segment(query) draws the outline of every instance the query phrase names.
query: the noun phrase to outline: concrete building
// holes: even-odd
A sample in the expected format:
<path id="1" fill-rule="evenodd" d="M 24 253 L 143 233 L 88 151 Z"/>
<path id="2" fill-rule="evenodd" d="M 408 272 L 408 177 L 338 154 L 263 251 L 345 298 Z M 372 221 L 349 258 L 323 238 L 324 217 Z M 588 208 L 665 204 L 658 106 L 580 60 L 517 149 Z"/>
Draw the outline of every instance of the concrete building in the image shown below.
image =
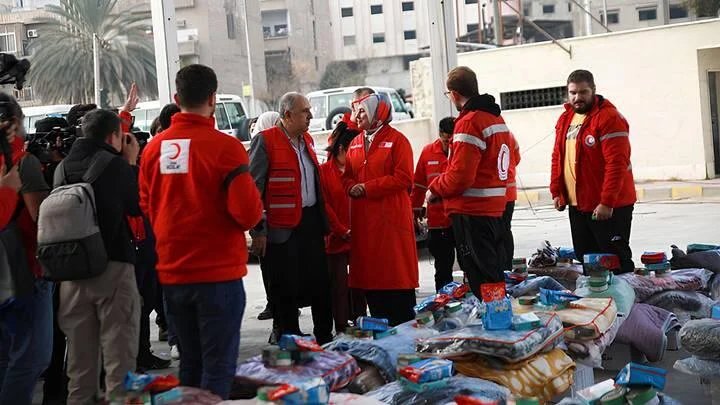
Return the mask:
<path id="1" fill-rule="evenodd" d="M 594 72 L 598 91 L 614 103 L 629 122 L 633 169 L 636 180 L 702 179 L 720 176 L 720 129 L 718 124 L 720 91 L 720 50 L 717 34 L 720 30 L 720 19 L 709 20 L 567 39 L 559 41 L 572 51 L 572 56 L 555 44 L 547 42 L 460 54 L 457 64 L 471 67 L 477 74 L 481 90 L 496 97 L 504 111 L 503 116 L 521 144 L 522 162 L 518 167 L 519 185 L 545 187 L 549 182 L 550 157 L 555 136 L 554 128 L 566 98 L 566 78 L 571 71 L 582 68 Z M 432 116 L 431 60 L 423 59 L 412 63 L 413 89 L 416 116 Z"/>
<path id="2" fill-rule="evenodd" d="M 607 0 L 607 26 L 612 32 L 659 26 L 662 25 L 689 22 L 698 19 L 688 8 L 683 0 L 630 0 Z M 591 6 L 592 14 L 601 21 L 606 21 L 602 1 L 592 1 Z M 592 30 L 593 34 L 607 32 L 597 21 L 593 21 Z M 576 27 L 585 26 L 584 21 L 576 21 Z"/>
<path id="3" fill-rule="evenodd" d="M 250 49 L 254 50 L 262 48 L 262 33 L 260 23 L 260 11 L 257 0 L 174 0 L 176 12 L 178 47 L 181 62 L 181 66 L 198 63 L 212 67 L 218 75 L 220 93 L 243 95 L 243 86 L 250 84 L 248 66 L 248 52 L 245 35 L 245 25 L 243 8 L 247 2 L 247 21 L 250 38 Z M 253 52 L 251 59 L 253 68 L 253 88 L 258 98 L 267 92 L 267 84 L 264 58 L 262 53 Z M 150 0 L 122 0 L 122 7 L 135 6 L 134 13 L 150 13 Z"/>
<path id="4" fill-rule="evenodd" d="M 283 93 L 290 91 L 308 92 L 316 90 L 327 65 L 334 59 L 332 43 L 330 11 L 330 2 L 326 0 L 259 0 L 262 29 L 258 28 L 264 41 L 264 48 L 267 70 L 269 98 L 276 101 Z"/>

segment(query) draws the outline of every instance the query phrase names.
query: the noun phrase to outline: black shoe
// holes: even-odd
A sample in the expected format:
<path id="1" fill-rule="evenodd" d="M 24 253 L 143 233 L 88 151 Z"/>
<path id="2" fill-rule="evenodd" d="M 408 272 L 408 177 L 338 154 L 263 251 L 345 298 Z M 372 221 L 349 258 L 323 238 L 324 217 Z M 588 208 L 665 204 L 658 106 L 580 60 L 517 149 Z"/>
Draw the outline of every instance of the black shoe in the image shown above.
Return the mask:
<path id="1" fill-rule="evenodd" d="M 273 345 L 277 345 L 280 337 L 280 330 L 276 323 L 274 322 L 273 321 L 273 326 L 268 342 L 268 344 Z"/>
<path id="2" fill-rule="evenodd" d="M 258 315 L 257 319 L 260 320 L 266 320 L 273 319 L 273 316 L 272 309 L 269 303 L 268 303 L 263 311 Z"/>
<path id="3" fill-rule="evenodd" d="M 161 358 L 151 353 L 138 360 L 137 365 L 137 369 L 144 369 L 145 371 L 152 370 L 158 370 L 170 368 L 171 364 L 171 360 Z"/>
<path id="4" fill-rule="evenodd" d="M 162 342 L 167 342 L 168 340 L 168 330 L 161 327 L 160 326 L 158 336 L 159 334 L 158 340 Z"/>

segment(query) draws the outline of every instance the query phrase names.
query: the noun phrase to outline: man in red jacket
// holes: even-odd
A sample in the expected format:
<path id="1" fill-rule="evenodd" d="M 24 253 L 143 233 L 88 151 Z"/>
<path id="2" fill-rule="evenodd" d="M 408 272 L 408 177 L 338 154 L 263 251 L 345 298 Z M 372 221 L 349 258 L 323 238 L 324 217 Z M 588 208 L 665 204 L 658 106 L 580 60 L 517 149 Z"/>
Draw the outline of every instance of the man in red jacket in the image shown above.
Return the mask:
<path id="1" fill-rule="evenodd" d="M 413 189 L 411 195 L 413 210 L 416 220 L 426 216 L 429 230 L 428 248 L 435 261 L 435 282 L 436 292 L 449 283 L 453 281 L 452 271 L 455 260 L 455 241 L 450 219 L 446 213 L 441 200 L 427 204 L 427 208 L 423 210 L 428 184 L 446 170 L 448 162 L 448 155 L 450 143 L 454 129 L 455 120 L 452 116 L 441 119 L 439 126 L 439 138 L 432 143 L 424 147 L 416 166 Z"/>
<path id="2" fill-rule="evenodd" d="M 581 261 L 586 253 L 609 253 L 619 255 L 621 262 L 621 272 L 630 272 L 635 269 L 629 244 L 632 216 L 636 195 L 630 157 L 629 127 L 626 120 L 613 104 L 597 94 L 593 75 L 589 71 L 577 70 L 568 77 L 568 103 L 556 126 L 556 141 L 552 156 L 551 192 L 556 210 L 562 211 L 569 205 L 569 215 L 574 248 L 577 259 Z"/>
<path id="3" fill-rule="evenodd" d="M 492 96 L 487 94 L 479 95 L 476 73 L 466 67 L 458 67 L 449 72 L 446 85 L 448 89 L 447 95 L 460 113 L 455 123 L 453 141 L 447 170 L 430 183 L 429 204 L 439 198 L 444 199 L 445 209 L 451 218 L 457 246 L 458 260 L 468 279 L 475 295 L 479 296 L 481 283 L 504 282 L 503 264 L 505 253 L 504 239 L 505 229 L 503 218 L 507 200 L 507 188 L 511 158 L 512 136 L 501 115 L 501 110 Z"/>
<path id="4" fill-rule="evenodd" d="M 0 165 L 0 228 L 4 227 L 9 223 L 16 208 L 18 200 L 18 196 L 17 194 L 22 185 L 17 167 L 15 166 L 7 173 L 6 165 Z"/>
<path id="5" fill-rule="evenodd" d="M 247 154 L 239 140 L 215 130 L 213 117 L 218 83 L 213 69 L 200 65 L 191 65 L 179 70 L 176 79 L 177 94 L 174 99 L 182 111 L 172 117 L 172 125 L 153 139 L 145 148 L 140 173 L 141 207 L 148 217 L 156 237 L 158 260 L 156 269 L 165 294 L 168 320 L 174 325 L 182 350 L 180 354 L 180 378 L 182 385 L 200 387 L 228 399 L 238 357 L 240 330 L 246 299 L 242 278 L 246 275 L 248 255 L 244 233 L 260 221 L 263 212 L 259 194 L 249 173 Z"/>

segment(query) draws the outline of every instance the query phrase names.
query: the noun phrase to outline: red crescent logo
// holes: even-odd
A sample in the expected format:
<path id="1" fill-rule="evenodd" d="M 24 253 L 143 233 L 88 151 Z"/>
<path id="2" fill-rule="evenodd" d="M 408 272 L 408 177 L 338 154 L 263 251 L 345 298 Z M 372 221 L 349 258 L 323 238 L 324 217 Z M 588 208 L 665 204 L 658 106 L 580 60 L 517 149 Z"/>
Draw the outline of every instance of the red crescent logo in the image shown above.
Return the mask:
<path id="1" fill-rule="evenodd" d="M 175 147 L 176 149 L 176 153 L 172 156 L 170 156 L 170 159 L 173 160 L 177 159 L 179 156 L 181 152 L 181 148 L 179 144 L 175 143 L 170 144 L 170 145 Z"/>

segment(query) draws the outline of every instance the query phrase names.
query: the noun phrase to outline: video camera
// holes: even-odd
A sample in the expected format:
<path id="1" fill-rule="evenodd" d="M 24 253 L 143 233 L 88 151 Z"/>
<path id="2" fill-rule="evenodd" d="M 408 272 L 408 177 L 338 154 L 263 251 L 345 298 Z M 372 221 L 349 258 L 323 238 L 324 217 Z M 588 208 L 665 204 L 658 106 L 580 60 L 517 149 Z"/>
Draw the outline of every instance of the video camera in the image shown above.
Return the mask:
<path id="1" fill-rule="evenodd" d="M 78 132 L 78 127 L 73 127 L 61 128 L 57 127 L 48 132 L 40 132 L 33 134 L 29 134 L 26 139 L 27 143 L 26 151 L 34 155 L 40 160 L 42 164 L 47 164 L 52 163 L 67 156 L 74 142 L 79 136 Z"/>

